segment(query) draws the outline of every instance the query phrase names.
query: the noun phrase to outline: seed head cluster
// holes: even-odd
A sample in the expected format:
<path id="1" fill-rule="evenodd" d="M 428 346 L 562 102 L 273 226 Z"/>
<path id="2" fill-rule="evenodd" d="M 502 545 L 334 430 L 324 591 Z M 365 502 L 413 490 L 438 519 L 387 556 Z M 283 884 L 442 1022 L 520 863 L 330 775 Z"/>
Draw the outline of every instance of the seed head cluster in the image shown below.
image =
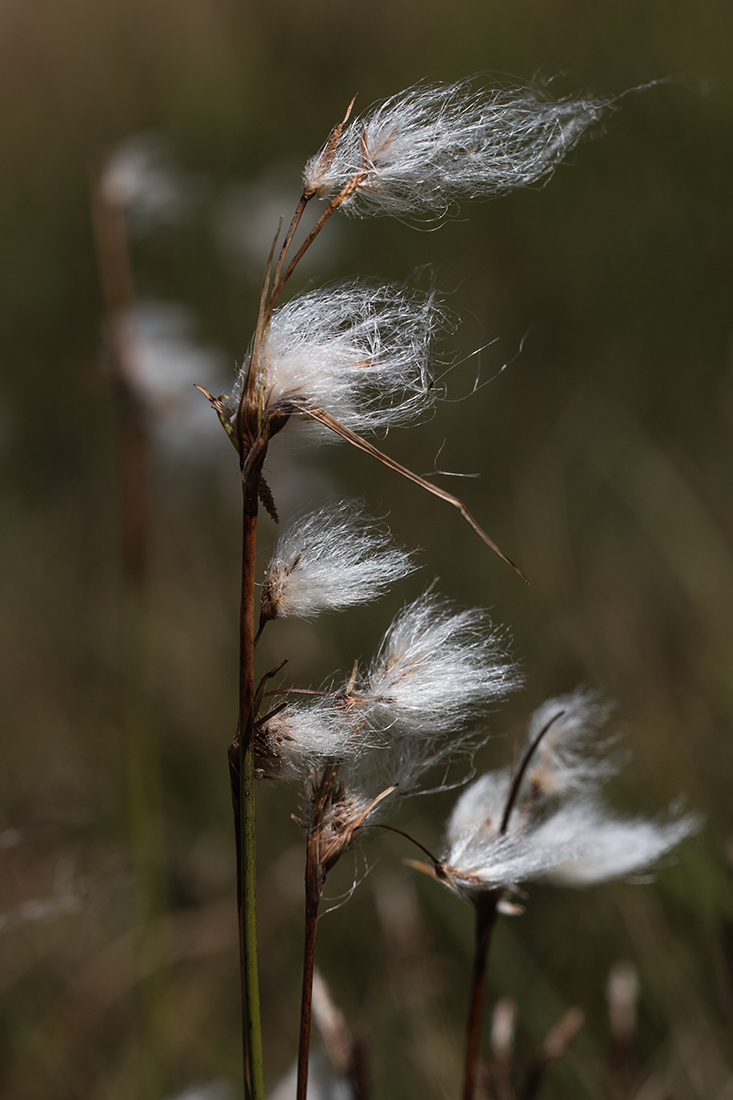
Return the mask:
<path id="1" fill-rule="evenodd" d="M 351 790 L 361 789 L 366 796 L 375 797 L 382 789 L 393 786 L 402 794 L 414 792 L 429 769 L 471 752 L 486 737 L 485 731 L 474 726 L 496 700 L 518 685 L 517 668 L 507 659 L 501 637 L 479 610 L 458 611 L 430 591 L 406 607 L 397 617 L 384 638 L 379 653 L 360 684 L 358 677 L 309 705 L 293 704 L 262 725 L 259 734 L 261 767 L 266 775 L 288 778 L 305 777 L 329 760 L 343 761 L 341 774 Z"/>

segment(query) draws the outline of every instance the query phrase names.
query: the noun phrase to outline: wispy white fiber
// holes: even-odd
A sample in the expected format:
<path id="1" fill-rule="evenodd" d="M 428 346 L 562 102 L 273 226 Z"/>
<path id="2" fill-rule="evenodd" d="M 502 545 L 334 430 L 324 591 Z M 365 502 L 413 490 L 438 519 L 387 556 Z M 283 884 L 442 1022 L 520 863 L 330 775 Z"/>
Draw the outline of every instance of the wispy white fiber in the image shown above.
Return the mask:
<path id="1" fill-rule="evenodd" d="M 447 769 L 452 761 L 467 756 L 486 735 L 473 727 L 495 701 L 518 685 L 517 669 L 506 657 L 502 638 L 481 610 L 457 610 L 430 590 L 399 613 L 383 642 L 377 657 L 363 678 L 309 704 L 293 703 L 262 727 L 258 735 L 259 768 L 267 777 L 306 778 L 327 760 L 343 760 L 339 774 L 350 791 L 360 791 L 368 800 L 394 785 L 402 795 L 418 790 L 427 771 L 439 765 Z"/>
<path id="2" fill-rule="evenodd" d="M 323 198 L 332 197 L 360 172 L 360 181 L 342 207 L 353 216 L 427 214 L 441 218 L 459 198 L 490 197 L 547 180 L 557 166 L 588 132 L 598 127 L 601 119 L 612 107 L 612 100 L 580 96 L 553 99 L 539 86 L 506 84 L 476 92 L 467 81 L 450 84 L 418 85 L 396 95 L 345 126 L 332 157 L 326 145 L 304 168 L 304 189 Z"/>
<path id="3" fill-rule="evenodd" d="M 559 885 L 584 886 L 644 871 L 684 839 L 699 829 L 701 820 L 694 814 L 676 815 L 671 811 L 667 819 L 651 820 L 640 817 L 621 819 L 599 806 L 590 797 L 569 802 L 538 829 L 534 839 L 538 849 L 565 846 L 572 853 L 569 858 L 548 868 L 545 878 Z"/>
<path id="4" fill-rule="evenodd" d="M 493 701 L 518 686 L 517 668 L 506 658 L 504 637 L 491 624 L 484 612 L 478 609 L 457 610 L 430 590 L 400 612 L 387 633 L 360 692 L 360 705 L 372 727 L 422 735 L 457 733 L 485 713 Z"/>
<path id="5" fill-rule="evenodd" d="M 360 506 L 351 502 L 339 502 L 297 519 L 280 536 L 266 570 L 262 594 L 262 612 L 265 619 L 292 617 L 312 619 L 325 610 L 338 610 L 375 599 L 391 584 L 415 570 L 410 554 L 394 545 L 388 533 L 376 525 L 376 521 L 365 515 Z"/>
<path id="6" fill-rule="evenodd" d="M 535 711 L 529 722 L 526 745 L 530 746 L 548 725 L 527 771 L 522 793 L 531 792 L 544 796 L 564 794 L 574 790 L 583 790 L 615 773 L 621 761 L 609 751 L 615 738 L 598 736 L 609 716 L 611 706 L 600 702 L 596 693 L 579 689 L 572 693 L 549 700 Z"/>
<path id="7" fill-rule="evenodd" d="M 292 414 L 309 405 L 321 407 L 356 432 L 382 430 L 416 419 L 432 405 L 436 397 L 427 363 L 434 332 L 444 321 L 433 294 L 420 295 L 398 287 L 373 287 L 357 281 L 315 290 L 290 301 L 274 313 L 267 338 L 259 354 L 259 390 L 264 410 L 281 409 Z M 228 403 L 235 413 L 250 363 L 247 357 Z"/>
<path id="8" fill-rule="evenodd" d="M 314 768 L 320 767 L 329 759 L 347 760 L 361 753 L 369 744 L 369 736 L 362 723 L 355 722 L 353 712 L 346 700 L 337 696 L 321 697 L 310 704 L 290 703 L 287 708 L 274 716 L 257 729 L 255 741 L 256 766 L 261 777 L 272 779 L 301 780 L 308 777 Z"/>
<path id="9" fill-rule="evenodd" d="M 485 774 L 465 790 L 457 802 L 446 826 L 446 846 L 438 869 L 440 877 L 467 898 L 483 891 L 511 888 L 526 880 L 541 878 L 558 885 L 585 886 L 645 870 L 700 827 L 699 817 L 670 810 L 666 816 L 653 821 L 642 817 L 620 818 L 603 806 L 597 793 L 601 780 L 616 770 L 614 762 L 604 762 L 599 753 L 610 741 L 597 739 L 607 711 L 591 694 L 581 691 L 546 702 L 531 718 L 527 745 L 531 745 L 542 730 L 547 729 L 547 747 L 542 759 L 543 740 L 539 743 L 537 763 L 533 756 L 507 819 L 506 813 L 515 783 L 515 772 L 507 768 Z M 554 714 L 561 716 L 547 728 Z"/>

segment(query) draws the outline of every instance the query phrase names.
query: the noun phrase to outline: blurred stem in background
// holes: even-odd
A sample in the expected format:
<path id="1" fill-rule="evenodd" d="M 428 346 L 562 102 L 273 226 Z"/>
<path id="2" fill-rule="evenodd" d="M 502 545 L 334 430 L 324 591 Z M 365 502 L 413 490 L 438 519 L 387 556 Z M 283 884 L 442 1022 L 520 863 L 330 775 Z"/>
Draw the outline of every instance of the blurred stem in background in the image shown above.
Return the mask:
<path id="1" fill-rule="evenodd" d="M 124 206 L 105 185 L 104 172 L 93 191 L 94 231 L 100 277 L 106 310 L 109 359 L 119 410 L 119 447 L 120 535 L 122 551 L 121 606 L 119 648 L 122 690 L 121 725 L 125 755 L 129 836 L 137 906 L 136 942 L 138 975 L 136 1008 L 138 1031 L 134 1061 L 135 1095 L 143 1100 L 159 1100 L 168 1087 L 163 1029 L 167 955 L 163 923 L 167 908 L 161 769 L 151 692 L 151 623 L 149 585 L 152 527 L 152 461 L 148 411 L 141 389 L 134 323 L 135 297 Z"/>

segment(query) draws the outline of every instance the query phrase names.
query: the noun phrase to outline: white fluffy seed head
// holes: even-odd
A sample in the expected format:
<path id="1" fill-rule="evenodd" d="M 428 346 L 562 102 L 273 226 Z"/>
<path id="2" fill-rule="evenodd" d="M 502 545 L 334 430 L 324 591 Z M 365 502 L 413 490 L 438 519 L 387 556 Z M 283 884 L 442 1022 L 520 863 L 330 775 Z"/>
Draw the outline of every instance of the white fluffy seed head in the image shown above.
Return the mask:
<path id="1" fill-rule="evenodd" d="M 457 800 L 446 826 L 446 838 L 452 853 L 451 862 L 460 856 L 459 854 L 468 843 L 482 843 L 493 838 L 498 834 L 506 802 L 510 779 L 509 769 L 503 769 L 485 774 L 465 789 Z"/>
<path id="2" fill-rule="evenodd" d="M 518 685 L 517 670 L 505 657 L 501 639 L 480 610 L 457 611 L 430 591 L 398 614 L 362 684 L 350 684 L 308 705 L 291 704 L 261 728 L 258 737 L 261 774 L 289 778 L 304 777 L 330 759 L 344 761 L 339 773 L 349 789 L 373 798 L 394 785 L 402 795 L 421 789 L 428 770 L 442 766 L 445 774 L 436 787 L 445 787 L 453 763 L 470 756 L 486 736 L 484 731 L 476 732 L 472 724 L 496 698 Z"/>
<path id="3" fill-rule="evenodd" d="M 644 871 L 689 835 L 699 830 L 701 823 L 697 815 L 668 813 L 666 819 L 650 820 L 640 817 L 623 820 L 613 815 L 588 797 L 568 802 L 535 832 L 534 843 L 539 851 L 551 846 L 559 850 L 564 846 L 569 853 L 568 858 L 548 868 L 544 876 L 553 884 L 582 887 Z"/>
<path id="4" fill-rule="evenodd" d="M 487 711 L 493 701 L 519 686 L 517 668 L 507 660 L 503 636 L 492 627 L 485 614 L 477 609 L 458 611 L 430 590 L 399 613 L 386 636 L 359 695 L 366 719 L 373 728 L 394 729 L 395 733 L 429 735 L 457 733 Z"/>
<path id="5" fill-rule="evenodd" d="M 698 817 L 670 810 L 666 818 L 654 821 L 639 817 L 621 820 L 599 802 L 597 789 L 601 780 L 616 771 L 615 764 L 602 761 L 594 739 L 608 712 L 589 693 L 580 691 L 545 703 L 531 718 L 528 742 L 530 746 L 557 713 L 560 717 L 546 731 L 556 736 L 547 746 L 546 759 L 538 761 L 539 779 L 532 780 L 533 766 L 529 767 L 502 832 L 505 815 L 514 786 L 515 771 L 504 769 L 486 774 L 468 787 L 457 801 L 446 827 L 446 848 L 441 859 L 441 877 L 457 892 L 470 898 L 483 891 L 511 888 L 525 880 L 541 878 L 558 885 L 584 886 L 644 871 L 701 826 Z M 584 763 L 583 750 L 589 755 Z"/>
<path id="6" fill-rule="evenodd" d="M 257 729 L 255 743 L 256 766 L 261 777 L 271 779 L 299 780 L 310 775 L 313 769 L 320 767 L 329 759 L 349 760 L 358 756 L 368 745 L 363 727 L 354 722 L 347 702 L 333 697 L 320 698 L 309 705 L 291 704 Z"/>
<path id="7" fill-rule="evenodd" d="M 428 366 L 433 335 L 446 322 L 433 294 L 422 295 L 397 287 L 374 287 L 358 282 L 326 287 L 300 296 L 274 312 L 268 335 L 259 354 L 257 391 L 261 393 L 263 409 L 296 413 L 309 406 L 321 407 L 354 431 L 387 431 L 390 427 L 413 421 L 431 407 L 437 397 Z M 228 403 L 233 415 L 236 411 L 250 364 L 247 357 Z"/>
<path id="8" fill-rule="evenodd" d="M 376 599 L 389 585 L 416 569 L 409 554 L 393 544 L 388 533 L 382 529 L 354 502 L 340 502 L 295 520 L 280 536 L 266 571 L 262 595 L 262 612 L 265 619 L 288 617 L 314 618 L 324 610 L 337 610 Z"/>
<path id="9" fill-rule="evenodd" d="M 475 93 L 467 81 L 451 84 L 417 85 L 393 97 L 347 125 L 331 155 L 327 145 L 304 166 L 304 189 L 325 199 L 337 193 L 359 173 L 358 185 L 342 205 L 346 212 L 359 217 L 377 214 L 444 216 L 458 199 L 496 196 L 521 187 L 546 181 L 560 162 L 588 132 L 598 128 L 601 119 L 612 107 L 612 100 L 587 97 L 552 98 L 535 85 L 515 86 L 507 84 Z"/>

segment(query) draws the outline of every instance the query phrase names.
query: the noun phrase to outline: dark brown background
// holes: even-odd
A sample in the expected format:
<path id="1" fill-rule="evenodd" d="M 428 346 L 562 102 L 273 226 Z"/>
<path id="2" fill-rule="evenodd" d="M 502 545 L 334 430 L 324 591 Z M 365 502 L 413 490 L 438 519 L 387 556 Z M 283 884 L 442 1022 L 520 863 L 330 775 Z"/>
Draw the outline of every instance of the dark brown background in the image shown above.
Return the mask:
<path id="1" fill-rule="evenodd" d="M 731 5 L 710 0 L 460 2 L 252 3 L 247 0 L 3 0 L 0 9 L 1 400 L 4 750 L 0 839 L 3 1094 L 12 1100 L 145 1097 L 133 939 L 136 922 L 120 701 L 122 604 L 118 512 L 118 410 L 102 367 L 103 310 L 91 231 L 90 180 L 117 144 L 138 133 L 160 133 L 188 183 L 190 202 L 175 221 L 138 228 L 132 244 L 139 298 L 184 304 L 202 343 L 219 347 L 227 373 L 247 347 L 266 244 L 246 260 L 233 244 L 232 210 L 274 226 L 299 198 L 299 170 L 357 91 L 361 108 L 423 78 L 452 80 L 476 73 L 552 78 L 554 92 L 612 95 L 659 77 L 670 81 L 624 99 L 599 140 L 581 146 L 545 189 L 463 207 L 461 218 L 430 234 L 387 220 L 339 223 L 303 277 L 317 282 L 357 274 L 436 285 L 464 325 L 441 347 L 454 399 L 471 391 L 481 344 L 481 379 L 512 366 L 469 400 L 443 405 L 429 424 L 390 436 L 386 447 L 417 470 L 481 471 L 480 481 L 447 481 L 532 579 L 528 590 L 446 509 L 344 448 L 299 449 L 285 439 L 271 480 L 283 513 L 334 494 L 363 496 L 374 514 L 387 515 L 399 542 L 423 547 L 424 571 L 377 606 L 310 625 L 275 624 L 264 659 L 289 658 L 293 682 L 318 684 L 373 650 L 392 613 L 434 577 L 456 602 L 485 605 L 510 629 L 528 686 L 495 714 L 481 766 L 505 761 L 528 713 L 546 697 L 585 682 L 612 697 L 632 755 L 611 796 L 619 808 L 654 813 L 681 793 L 708 821 L 651 886 L 621 884 L 576 894 L 532 887 L 525 917 L 502 925 L 491 966 L 491 993 L 519 999 L 521 1051 L 531 1051 L 569 1004 L 582 1005 L 589 1022 L 548 1088 L 548 1096 L 597 1097 L 608 1093 L 604 980 L 618 958 L 631 958 L 641 973 L 640 1064 L 672 1082 L 663 1096 L 716 1098 L 731 1091 L 730 895 L 725 845 L 731 832 L 733 548 L 731 501 Z M 166 1097 L 196 1081 L 238 1081 L 240 1060 L 230 812 L 225 757 L 236 714 L 237 475 L 233 452 L 212 417 L 209 442 L 197 435 L 157 449 L 152 604 L 155 733 L 162 763 L 162 792 L 146 806 L 164 833 L 166 935 L 153 950 L 154 1051 L 161 1076 L 149 1095 Z M 403 845 L 374 838 L 328 887 L 335 897 L 371 867 L 349 902 L 321 921 L 318 959 L 351 1025 L 370 1034 L 379 1097 L 441 1096 L 456 1078 L 470 950 L 470 911 L 402 867 Z M 260 805 L 263 997 L 268 1081 L 273 1085 L 294 1057 L 298 994 L 300 834 L 290 818 L 299 794 L 289 788 L 265 790 Z M 399 822 L 434 846 L 453 796 L 406 805 Z M 70 910 L 46 921 L 36 902 L 67 897 Z M 267 215 L 258 213 L 260 193 L 275 194 Z"/>

